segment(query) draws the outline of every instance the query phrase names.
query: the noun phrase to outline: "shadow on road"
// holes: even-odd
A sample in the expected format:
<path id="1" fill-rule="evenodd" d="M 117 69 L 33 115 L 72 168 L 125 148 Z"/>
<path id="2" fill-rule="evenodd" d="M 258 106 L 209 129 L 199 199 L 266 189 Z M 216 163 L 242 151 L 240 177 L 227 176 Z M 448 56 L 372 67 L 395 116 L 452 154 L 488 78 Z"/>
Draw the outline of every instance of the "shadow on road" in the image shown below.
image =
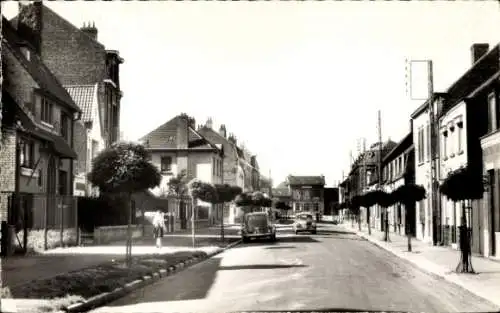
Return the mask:
<path id="1" fill-rule="evenodd" d="M 256 269 L 271 269 L 288 268 L 292 268 L 307 267 L 307 265 L 298 264 L 250 264 L 248 265 L 244 265 L 226 266 L 222 266 L 218 269 L 221 270 L 237 270 Z"/>
<path id="2" fill-rule="evenodd" d="M 272 246 L 268 247 L 265 247 L 265 249 L 296 249 L 296 247 L 294 246 Z"/>

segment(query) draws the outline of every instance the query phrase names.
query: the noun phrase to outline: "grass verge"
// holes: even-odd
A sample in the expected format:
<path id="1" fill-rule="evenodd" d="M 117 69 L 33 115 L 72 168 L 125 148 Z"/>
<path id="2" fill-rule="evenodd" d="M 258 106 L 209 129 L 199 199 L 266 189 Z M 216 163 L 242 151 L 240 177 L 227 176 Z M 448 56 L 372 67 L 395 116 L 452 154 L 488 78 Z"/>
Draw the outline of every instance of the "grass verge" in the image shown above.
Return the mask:
<path id="1" fill-rule="evenodd" d="M 17 299 L 50 299 L 50 306 L 45 305 L 36 312 L 49 312 L 59 310 L 71 304 L 87 299 L 105 292 L 110 292 L 129 283 L 139 279 L 146 275 L 150 275 L 159 270 L 186 260 L 192 257 L 204 257 L 207 253 L 200 251 L 182 251 L 170 254 L 159 254 L 138 256 L 134 257 L 130 268 L 126 267 L 123 261 L 117 262 L 111 262 L 59 275 L 49 279 L 37 280 L 24 284 L 16 286 L 8 290 L 4 290 L 2 293 Z"/>

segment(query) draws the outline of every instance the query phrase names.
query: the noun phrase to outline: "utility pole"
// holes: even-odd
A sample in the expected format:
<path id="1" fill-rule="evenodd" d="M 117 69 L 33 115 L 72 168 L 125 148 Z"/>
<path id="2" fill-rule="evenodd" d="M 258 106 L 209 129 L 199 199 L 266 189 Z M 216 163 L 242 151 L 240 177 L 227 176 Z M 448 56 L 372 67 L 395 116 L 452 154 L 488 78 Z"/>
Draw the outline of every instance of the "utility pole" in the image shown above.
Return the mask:
<path id="1" fill-rule="evenodd" d="M 382 154 L 383 150 L 382 147 L 383 143 L 382 142 L 382 131 L 381 112 L 382 111 L 378 110 L 378 116 L 377 127 L 379 144 L 378 163 L 378 184 L 379 190 L 383 190 L 382 185 Z M 387 241 L 391 241 L 389 240 L 388 225 L 388 208 L 384 208 L 383 213 L 384 211 L 384 218 L 383 222 L 384 226 L 384 240 Z"/>
<path id="2" fill-rule="evenodd" d="M 430 134 L 429 135 L 430 143 L 429 147 L 430 159 L 430 185 L 431 194 L 432 224 L 432 235 L 433 245 L 437 245 L 438 241 L 438 232 L 437 195 L 437 173 L 436 169 L 437 167 L 438 155 L 436 154 L 437 138 L 437 127 L 434 104 L 433 73 L 433 64 L 432 60 L 428 60 L 428 94 Z"/>
<path id="3" fill-rule="evenodd" d="M 363 189 L 362 188 L 364 194 L 367 190 L 368 185 L 367 180 L 367 175 L 366 156 L 366 138 L 363 138 L 363 167 L 362 165 L 363 171 L 363 185 L 362 183 Z M 366 209 L 366 217 L 368 230 L 368 234 L 371 235 L 370 215 L 370 209 L 368 206 Z"/>

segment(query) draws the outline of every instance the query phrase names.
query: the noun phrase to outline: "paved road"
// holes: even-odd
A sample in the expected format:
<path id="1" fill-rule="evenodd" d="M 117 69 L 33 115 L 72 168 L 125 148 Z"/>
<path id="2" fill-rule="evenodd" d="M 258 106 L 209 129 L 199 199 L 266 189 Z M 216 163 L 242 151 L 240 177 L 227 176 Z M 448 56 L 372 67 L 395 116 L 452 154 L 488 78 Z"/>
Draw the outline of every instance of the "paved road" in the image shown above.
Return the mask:
<path id="1" fill-rule="evenodd" d="M 96 313 L 113 312 L 225 312 L 245 310 L 355 309 L 364 310 L 394 310 L 436 312 L 484 312 L 499 309 L 464 290 L 425 273 L 402 261 L 383 250 L 335 226 L 323 226 L 316 236 L 305 235 L 281 234 L 277 243 L 253 243 L 239 246 L 125 297 L 92 312 Z"/>

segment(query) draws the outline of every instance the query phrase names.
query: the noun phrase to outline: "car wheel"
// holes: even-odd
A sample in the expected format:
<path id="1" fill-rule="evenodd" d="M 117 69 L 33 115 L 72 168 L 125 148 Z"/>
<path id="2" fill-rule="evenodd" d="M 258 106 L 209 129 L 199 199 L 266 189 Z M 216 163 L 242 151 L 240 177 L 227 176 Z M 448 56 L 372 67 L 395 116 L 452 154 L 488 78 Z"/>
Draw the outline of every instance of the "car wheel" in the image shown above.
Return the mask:
<path id="1" fill-rule="evenodd" d="M 242 242 L 244 243 L 248 243 L 249 242 L 249 238 L 247 237 L 242 237 Z"/>

